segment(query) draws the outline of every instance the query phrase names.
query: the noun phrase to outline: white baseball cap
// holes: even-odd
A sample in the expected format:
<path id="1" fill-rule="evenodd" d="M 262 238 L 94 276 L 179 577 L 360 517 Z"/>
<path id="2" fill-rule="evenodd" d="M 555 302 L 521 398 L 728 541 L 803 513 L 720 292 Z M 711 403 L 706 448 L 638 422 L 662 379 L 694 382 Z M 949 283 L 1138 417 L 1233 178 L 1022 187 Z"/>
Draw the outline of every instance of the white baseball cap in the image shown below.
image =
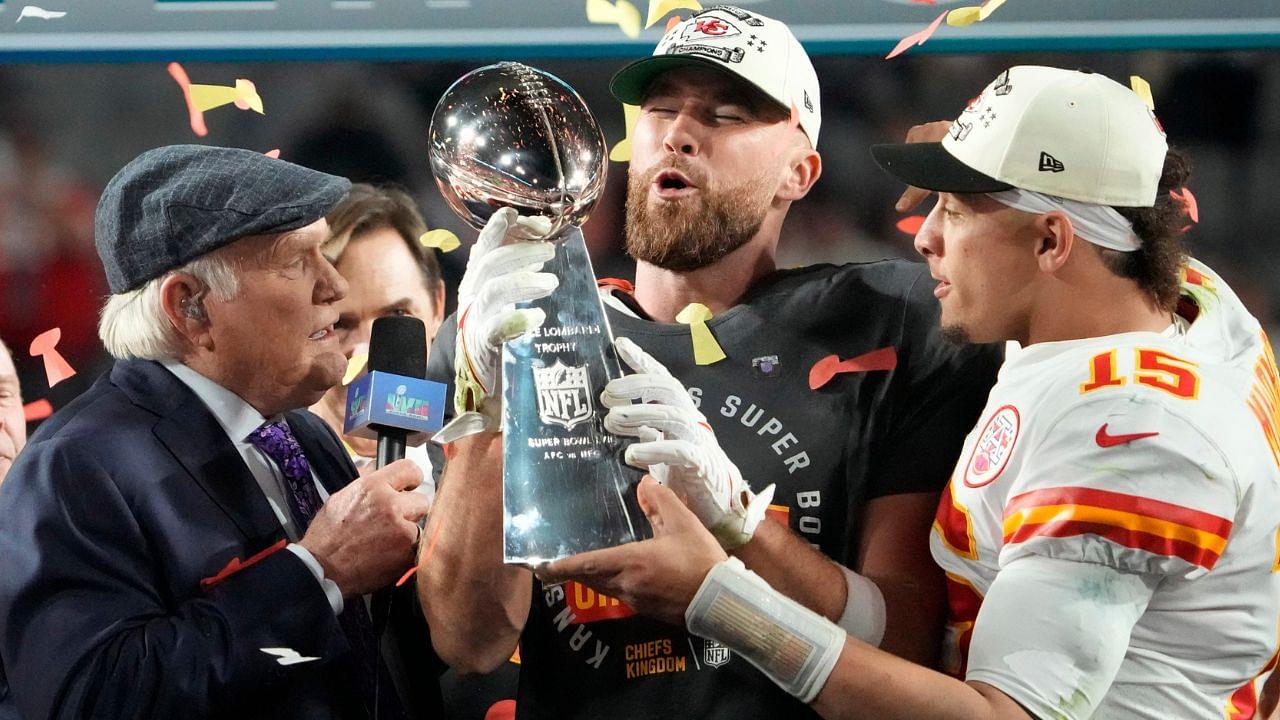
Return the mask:
<path id="1" fill-rule="evenodd" d="M 1119 207 L 1149 207 L 1154 204 L 1167 149 L 1166 134 L 1146 102 L 1129 88 L 1099 74 L 1039 66 L 1017 66 L 1003 72 L 977 97 L 970 101 L 942 142 L 873 145 L 872 156 L 884 170 L 911 185 L 937 191 L 961 193 L 988 193 L 1018 188 L 1082 202 Z"/>
<path id="2" fill-rule="evenodd" d="M 813 145 L 817 144 L 821 115 L 818 79 L 807 53 L 786 25 L 779 21 L 732 6 L 719 5 L 711 7 L 672 27 L 658 43 L 651 57 L 632 62 L 615 74 L 610 83 L 611 93 L 623 103 L 637 105 L 641 103 L 650 83 L 657 75 L 677 67 L 691 65 L 710 66 L 730 73 L 744 80 L 777 102 L 789 113 L 794 106 L 799 117 L 799 124 Z"/>

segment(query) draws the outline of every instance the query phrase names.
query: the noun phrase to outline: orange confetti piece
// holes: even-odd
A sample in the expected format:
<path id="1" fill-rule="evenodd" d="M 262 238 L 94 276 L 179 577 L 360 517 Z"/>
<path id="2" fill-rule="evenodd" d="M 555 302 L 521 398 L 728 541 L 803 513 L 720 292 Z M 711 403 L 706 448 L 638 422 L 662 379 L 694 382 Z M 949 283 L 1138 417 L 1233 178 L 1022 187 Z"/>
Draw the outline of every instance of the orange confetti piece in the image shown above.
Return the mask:
<path id="1" fill-rule="evenodd" d="M 423 554 L 422 558 L 418 564 L 411 568 L 397 581 L 396 586 L 399 587 L 409 580 L 419 569 L 427 563 L 433 553 L 444 522 L 443 518 L 436 526 L 433 532 L 427 548 Z"/>
<path id="2" fill-rule="evenodd" d="M 1180 192 L 1177 190 L 1170 190 L 1169 195 L 1181 204 L 1182 204 L 1187 215 L 1193 223 L 1198 223 L 1199 219 L 1197 200 L 1188 187 L 1183 187 Z"/>
<path id="3" fill-rule="evenodd" d="M 274 159 L 279 159 L 281 151 L 277 148 L 266 152 L 263 154 Z"/>
<path id="4" fill-rule="evenodd" d="M 925 221 L 925 216 L 910 216 L 903 218 L 897 222 L 896 226 L 898 230 L 906 234 L 913 236 L 919 233 L 920 229 Z"/>
<path id="5" fill-rule="evenodd" d="M 415 565 L 403 574 L 399 580 L 395 584 L 396 588 L 405 584 L 419 569 L 420 565 Z"/>
<path id="6" fill-rule="evenodd" d="M 842 361 L 835 355 L 826 356 L 812 366 L 809 377 L 809 387 L 816 391 L 827 384 L 838 374 L 890 370 L 895 369 L 897 362 L 896 349 L 891 346 L 876 350 Z"/>
<path id="7" fill-rule="evenodd" d="M 669 18 L 667 22 L 665 27 L 664 34 L 668 33 L 676 26 L 683 22 L 683 18 L 677 15 Z"/>
<path id="8" fill-rule="evenodd" d="M 512 699 L 502 699 L 491 705 L 484 716 L 483 720 L 514 720 L 516 717 L 516 701 Z"/>
<path id="9" fill-rule="evenodd" d="M 31 343 L 29 350 L 31 357 L 43 356 L 44 364 L 48 382 L 50 388 L 76 374 L 76 372 L 60 353 L 56 349 L 56 345 L 60 339 L 61 333 L 60 328 L 55 327 L 38 335 Z"/>
<path id="10" fill-rule="evenodd" d="M 32 422 L 45 419 L 53 414 L 53 408 L 50 402 L 46 399 L 41 399 L 24 405 L 23 409 L 25 422 Z"/>
<path id="11" fill-rule="evenodd" d="M 281 539 L 274 544 L 244 561 L 239 558 L 234 558 L 215 575 L 201 580 L 200 585 L 203 590 L 207 591 L 232 575 L 254 565 L 273 554 L 285 548 L 287 544 L 287 540 Z"/>
<path id="12" fill-rule="evenodd" d="M 945 10 L 929 25 L 925 28 L 902 39 L 889 54 L 885 56 L 886 60 L 891 59 L 906 52 L 910 47 L 922 45 L 931 38 L 947 15 Z"/>
<path id="13" fill-rule="evenodd" d="M 191 84 L 185 71 L 179 63 L 171 62 L 167 68 L 169 73 L 181 88 L 188 108 L 190 124 L 193 131 L 198 137 L 204 137 L 209 134 L 203 116 L 203 112 L 196 107 L 191 95 Z"/>

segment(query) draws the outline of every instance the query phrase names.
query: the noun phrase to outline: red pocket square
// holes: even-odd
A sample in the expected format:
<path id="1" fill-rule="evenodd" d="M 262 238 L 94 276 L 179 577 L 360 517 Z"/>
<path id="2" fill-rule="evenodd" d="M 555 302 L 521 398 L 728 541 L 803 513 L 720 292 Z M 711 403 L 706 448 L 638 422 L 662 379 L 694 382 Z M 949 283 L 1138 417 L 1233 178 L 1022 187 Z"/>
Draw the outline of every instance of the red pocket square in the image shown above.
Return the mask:
<path id="1" fill-rule="evenodd" d="M 287 545 L 287 541 L 283 539 L 246 560 L 242 561 L 238 558 L 233 558 L 225 567 L 212 577 L 205 578 L 200 581 L 201 590 L 207 591 L 232 575 L 259 562 L 269 556 L 281 550 Z"/>

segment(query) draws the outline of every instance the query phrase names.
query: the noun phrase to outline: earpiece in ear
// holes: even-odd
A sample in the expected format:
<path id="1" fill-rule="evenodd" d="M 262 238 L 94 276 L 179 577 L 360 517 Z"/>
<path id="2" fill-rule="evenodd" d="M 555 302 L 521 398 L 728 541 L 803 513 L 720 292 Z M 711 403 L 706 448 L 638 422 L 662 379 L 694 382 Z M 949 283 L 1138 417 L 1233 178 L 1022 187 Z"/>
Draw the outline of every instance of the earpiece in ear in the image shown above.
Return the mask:
<path id="1" fill-rule="evenodd" d="M 196 300 L 189 298 L 181 301 L 180 308 L 183 315 L 190 319 L 203 322 L 206 318 L 202 305 Z"/>

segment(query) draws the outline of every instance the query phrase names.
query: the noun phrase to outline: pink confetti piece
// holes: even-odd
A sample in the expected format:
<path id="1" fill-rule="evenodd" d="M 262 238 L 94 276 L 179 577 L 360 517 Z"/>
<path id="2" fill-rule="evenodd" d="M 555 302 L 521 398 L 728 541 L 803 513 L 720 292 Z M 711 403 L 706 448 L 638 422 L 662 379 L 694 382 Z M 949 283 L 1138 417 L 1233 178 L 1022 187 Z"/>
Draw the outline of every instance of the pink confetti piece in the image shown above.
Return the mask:
<path id="1" fill-rule="evenodd" d="M 1188 187 L 1183 187 L 1180 192 L 1177 190 L 1170 190 L 1169 195 L 1181 204 L 1192 223 L 1198 223 L 1199 219 L 1197 200 Z"/>
<path id="2" fill-rule="evenodd" d="M 193 131 L 198 137 L 204 137 L 208 135 L 208 130 L 204 121 L 203 112 L 197 108 L 191 93 L 191 83 L 187 74 L 180 64 L 172 61 L 168 66 L 168 72 L 178 84 L 182 90 L 189 114 L 190 124 Z"/>
<path id="3" fill-rule="evenodd" d="M 274 159 L 279 159 L 281 151 L 277 148 L 266 152 L 263 154 Z"/>
<path id="4" fill-rule="evenodd" d="M 52 387 L 76 374 L 74 369 L 55 348 L 61 336 L 60 328 L 55 327 L 38 335 L 31 343 L 29 350 L 31 357 L 42 356 L 48 381 L 48 387 Z"/>
<path id="5" fill-rule="evenodd" d="M 906 52 L 910 47 L 914 46 L 923 45 L 927 40 L 931 38 L 947 15 L 945 10 L 929 25 L 925 28 L 902 39 L 898 44 L 885 58 L 886 60 L 891 59 Z"/>

